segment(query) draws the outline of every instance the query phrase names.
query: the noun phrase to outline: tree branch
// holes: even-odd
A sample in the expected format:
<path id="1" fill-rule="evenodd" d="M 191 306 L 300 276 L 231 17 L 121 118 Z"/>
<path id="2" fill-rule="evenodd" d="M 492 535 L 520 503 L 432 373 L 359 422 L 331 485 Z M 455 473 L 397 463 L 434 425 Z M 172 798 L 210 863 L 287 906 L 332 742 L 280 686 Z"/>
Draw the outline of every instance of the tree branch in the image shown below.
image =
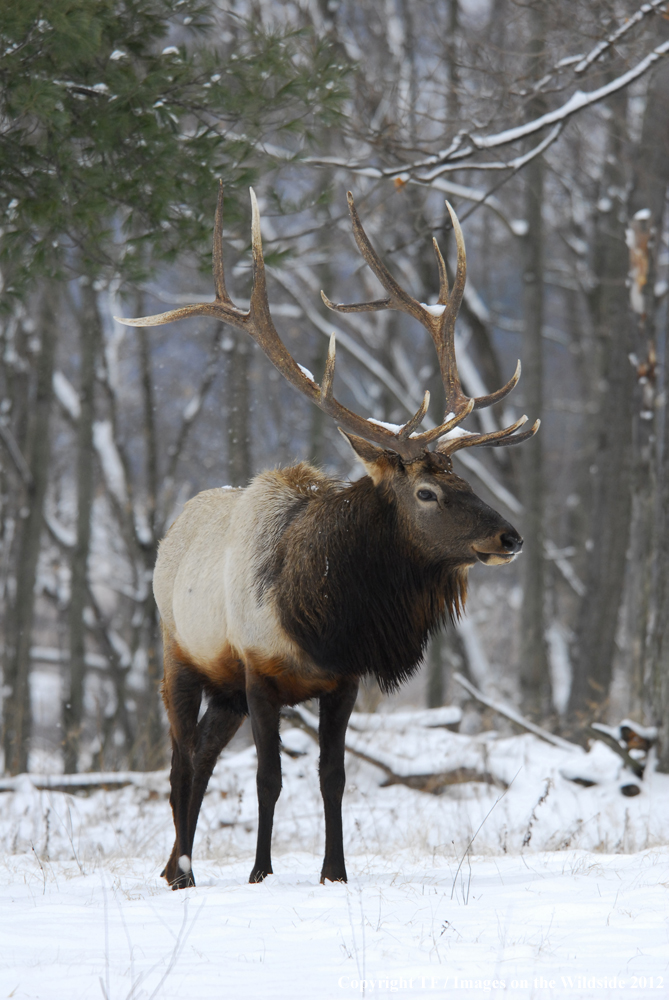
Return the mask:
<path id="1" fill-rule="evenodd" d="M 31 489 L 34 484 L 33 476 L 17 442 L 9 427 L 5 426 L 0 422 L 0 438 L 5 446 L 15 466 L 24 485 L 27 489 Z"/>
<path id="2" fill-rule="evenodd" d="M 527 720 L 514 709 L 488 698 L 484 695 L 465 678 L 460 673 L 454 673 L 453 678 L 467 690 L 470 695 L 484 705 L 547 742 L 561 749 L 574 752 L 578 751 L 583 752 L 581 747 L 557 736 Z"/>

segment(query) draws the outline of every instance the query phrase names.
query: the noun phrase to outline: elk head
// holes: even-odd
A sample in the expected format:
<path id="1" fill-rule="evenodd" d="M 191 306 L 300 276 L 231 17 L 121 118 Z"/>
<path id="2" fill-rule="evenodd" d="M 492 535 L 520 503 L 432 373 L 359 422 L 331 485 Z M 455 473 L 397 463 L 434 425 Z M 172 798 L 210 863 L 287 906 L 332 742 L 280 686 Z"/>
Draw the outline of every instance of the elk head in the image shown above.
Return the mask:
<path id="1" fill-rule="evenodd" d="M 404 522 L 402 536 L 410 540 L 422 562 L 446 564 L 453 568 L 464 568 L 480 562 L 493 566 L 511 562 L 522 548 L 523 541 L 514 527 L 478 497 L 466 481 L 454 473 L 450 457 L 442 452 L 425 450 L 419 457 L 412 460 L 402 459 L 397 453 L 385 450 L 357 436 L 345 433 L 346 438 L 377 487 L 397 509 L 397 515 Z"/>

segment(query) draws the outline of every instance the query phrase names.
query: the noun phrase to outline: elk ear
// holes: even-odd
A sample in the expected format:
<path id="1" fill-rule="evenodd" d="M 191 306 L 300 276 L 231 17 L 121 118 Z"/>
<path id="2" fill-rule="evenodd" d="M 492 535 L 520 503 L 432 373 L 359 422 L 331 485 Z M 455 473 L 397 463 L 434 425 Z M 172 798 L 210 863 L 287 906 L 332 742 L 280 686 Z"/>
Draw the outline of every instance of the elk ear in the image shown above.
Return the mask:
<path id="1" fill-rule="evenodd" d="M 368 474 L 377 486 L 397 465 L 393 462 L 394 454 L 356 435 L 345 431 L 339 426 L 340 432 L 350 445 L 357 456 L 364 466 Z"/>

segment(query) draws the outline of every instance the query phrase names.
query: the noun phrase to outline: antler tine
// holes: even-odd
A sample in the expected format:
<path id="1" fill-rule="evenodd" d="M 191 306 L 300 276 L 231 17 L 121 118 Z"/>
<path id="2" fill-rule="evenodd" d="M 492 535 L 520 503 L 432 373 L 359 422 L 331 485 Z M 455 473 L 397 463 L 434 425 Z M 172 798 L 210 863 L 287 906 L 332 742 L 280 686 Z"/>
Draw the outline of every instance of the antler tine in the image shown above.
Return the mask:
<path id="1" fill-rule="evenodd" d="M 341 313 L 347 313 L 377 311 L 389 308 L 393 308 L 390 298 L 371 301 L 371 302 L 348 304 L 336 304 L 331 301 L 321 289 L 321 296 L 324 303 L 327 307 L 333 311 Z"/>
<path id="2" fill-rule="evenodd" d="M 439 301 L 444 307 L 440 317 L 430 330 L 437 351 L 442 379 L 446 393 L 447 407 L 457 413 L 463 402 L 467 398 L 461 386 L 455 353 L 455 325 L 464 292 L 466 277 L 466 253 L 463 234 L 457 216 L 449 202 L 445 202 L 452 223 L 457 247 L 457 267 L 452 289 L 444 295 L 441 277 L 442 265 L 445 273 L 445 266 L 440 251 L 438 258 L 441 285 Z"/>
<path id="3" fill-rule="evenodd" d="M 433 247 L 438 265 L 440 286 L 440 290 L 437 304 L 444 305 L 448 304 L 449 292 L 449 285 L 446 267 L 437 239 L 433 236 Z"/>
<path id="4" fill-rule="evenodd" d="M 336 345 L 336 334 L 333 332 L 330 337 L 325 369 L 321 382 L 321 403 L 325 404 L 332 398 L 333 392 L 333 384 L 335 369 Z"/>
<path id="5" fill-rule="evenodd" d="M 223 252 L 223 204 L 224 194 L 223 183 L 220 179 L 215 216 L 212 252 L 212 267 L 215 289 L 216 301 L 222 301 L 230 305 L 233 304 L 227 291 L 225 282 Z"/>
<path id="6" fill-rule="evenodd" d="M 254 189 L 250 188 L 252 215 L 252 236 L 253 282 L 248 317 L 245 328 L 284 377 L 297 389 L 318 405 L 320 401 L 320 390 L 314 381 L 306 375 L 285 346 L 274 326 L 270 311 L 267 293 L 265 269 L 260 226 L 260 213 Z"/>
<path id="7" fill-rule="evenodd" d="M 524 415 L 511 425 L 503 429 L 485 434 L 467 434 L 441 442 L 437 447 L 437 451 L 443 454 L 451 455 L 455 452 L 464 448 L 480 446 L 502 447 L 517 444 L 533 436 L 539 428 L 541 421 L 536 419 L 530 430 L 518 435 L 514 432 L 526 424 L 528 419 L 526 415 Z"/>
<path id="8" fill-rule="evenodd" d="M 330 337 L 327 359 L 320 389 L 319 407 L 332 416 L 349 430 L 375 442 L 385 448 L 395 450 L 405 458 L 412 458 L 416 456 L 417 446 L 413 440 L 405 444 L 411 433 L 423 420 L 428 408 L 430 395 L 427 391 L 417 412 L 396 432 L 372 421 L 368 421 L 344 407 L 334 398 L 333 389 L 336 355 L 336 336 L 334 331 Z"/>
<path id="9" fill-rule="evenodd" d="M 205 315 L 224 321 L 241 328 L 245 328 L 246 313 L 234 305 L 226 289 L 223 258 L 223 184 L 220 180 L 215 217 L 212 250 L 212 267 L 215 290 L 215 301 L 211 303 L 198 303 L 178 308 L 164 313 L 142 318 L 129 318 L 113 317 L 125 326 L 140 327 L 159 326 L 194 316 Z"/>
<path id="10" fill-rule="evenodd" d="M 456 274 L 449 300 L 449 310 L 453 311 L 453 321 L 457 315 L 462 299 L 466 282 L 467 267 L 466 262 L 466 252 L 463 233 L 457 216 L 451 204 L 446 199 L 445 203 L 450 216 L 456 241 L 457 259 Z"/>
<path id="11" fill-rule="evenodd" d="M 130 319 L 123 316 L 113 316 L 117 323 L 121 323 L 125 326 L 162 326 L 166 323 L 175 323 L 180 319 L 187 319 L 191 316 L 212 316 L 216 319 L 224 320 L 234 326 L 243 326 L 242 319 L 247 314 L 231 304 L 228 308 L 235 310 L 235 316 L 226 314 L 221 316 L 221 303 L 215 302 L 199 302 L 191 306 L 182 306 L 178 309 L 172 309 L 165 313 L 158 313 L 154 316 L 142 316 L 138 319 Z"/>
<path id="12" fill-rule="evenodd" d="M 410 420 L 406 422 L 398 433 L 398 440 L 407 440 L 415 429 L 421 424 L 428 410 L 430 398 L 430 393 L 427 389 L 424 394 L 423 400 L 419 408 Z"/>
<path id="13" fill-rule="evenodd" d="M 512 377 L 503 387 L 496 391 L 485 396 L 475 398 L 475 404 L 474 409 L 481 409 L 495 404 L 507 396 L 515 387 L 519 381 L 522 369 L 520 360 L 518 360 L 516 368 Z"/>
<path id="14" fill-rule="evenodd" d="M 541 421 L 538 417 L 529 429 L 521 434 L 517 434 L 504 439 L 488 442 L 483 442 L 483 446 L 500 447 L 504 447 L 517 444 L 529 439 L 536 434 L 541 425 Z"/>

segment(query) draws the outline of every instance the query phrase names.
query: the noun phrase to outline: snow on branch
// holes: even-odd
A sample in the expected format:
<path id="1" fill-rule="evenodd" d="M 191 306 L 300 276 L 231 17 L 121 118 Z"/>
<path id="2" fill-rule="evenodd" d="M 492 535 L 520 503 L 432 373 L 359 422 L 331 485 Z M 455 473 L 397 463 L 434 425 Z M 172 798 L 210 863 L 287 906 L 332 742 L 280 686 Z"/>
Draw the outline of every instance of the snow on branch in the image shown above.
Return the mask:
<path id="1" fill-rule="evenodd" d="M 605 85 L 591 92 L 577 91 L 562 106 L 520 126 L 487 136 L 468 136 L 470 145 L 454 152 L 454 158 L 461 160 L 481 150 L 497 148 L 513 143 L 558 122 L 564 122 L 573 115 L 621 90 L 643 75 L 661 58 L 669 52 L 669 41 L 665 41 L 654 49 L 640 62 L 630 70 Z"/>
<path id="2" fill-rule="evenodd" d="M 540 155 L 556 141 L 564 127 L 564 121 L 559 121 L 545 138 L 536 146 L 527 152 L 508 161 L 497 161 L 467 164 L 467 170 L 489 171 L 519 170 L 534 158 Z M 421 175 L 418 179 L 421 183 L 430 184 L 444 172 L 457 171 L 462 169 L 462 165 L 458 162 L 449 162 L 439 166 L 431 173 Z"/>
<path id="3" fill-rule="evenodd" d="M 628 18 L 619 28 L 597 44 L 574 68 L 574 73 L 581 76 L 591 65 L 601 58 L 604 53 L 645 17 L 649 14 L 665 8 L 667 0 L 652 0 L 644 4 L 635 14 Z"/>
<path id="4" fill-rule="evenodd" d="M 482 151 L 497 149 L 517 142 L 550 126 L 563 125 L 575 114 L 611 96 L 648 72 L 657 61 L 669 53 L 669 40 L 657 46 L 632 68 L 605 85 L 592 91 L 577 91 L 560 107 L 521 125 L 488 135 L 476 135 L 460 132 L 446 149 L 421 160 L 391 168 L 372 167 L 365 163 L 351 163 L 333 158 L 306 158 L 303 162 L 319 165 L 338 166 L 354 173 L 375 178 L 385 178 L 442 188 L 444 183 L 437 184 L 441 174 L 450 170 L 462 169 L 464 162 Z M 559 131 L 553 130 L 549 136 L 530 152 L 507 163 L 467 164 L 467 169 L 487 170 L 518 169 L 557 139 Z M 479 192 L 472 200 L 484 201 L 489 196 L 484 192 Z"/>
<path id="5" fill-rule="evenodd" d="M 650 0 L 650 2 L 644 3 L 634 15 L 625 19 L 623 24 L 596 44 L 587 55 L 579 54 L 561 58 L 541 79 L 534 83 L 529 90 L 520 90 L 520 96 L 525 96 L 529 93 L 540 93 L 561 70 L 571 68 L 574 76 L 581 76 L 632 29 L 650 14 L 661 12 L 666 6 L 667 0 Z"/>

